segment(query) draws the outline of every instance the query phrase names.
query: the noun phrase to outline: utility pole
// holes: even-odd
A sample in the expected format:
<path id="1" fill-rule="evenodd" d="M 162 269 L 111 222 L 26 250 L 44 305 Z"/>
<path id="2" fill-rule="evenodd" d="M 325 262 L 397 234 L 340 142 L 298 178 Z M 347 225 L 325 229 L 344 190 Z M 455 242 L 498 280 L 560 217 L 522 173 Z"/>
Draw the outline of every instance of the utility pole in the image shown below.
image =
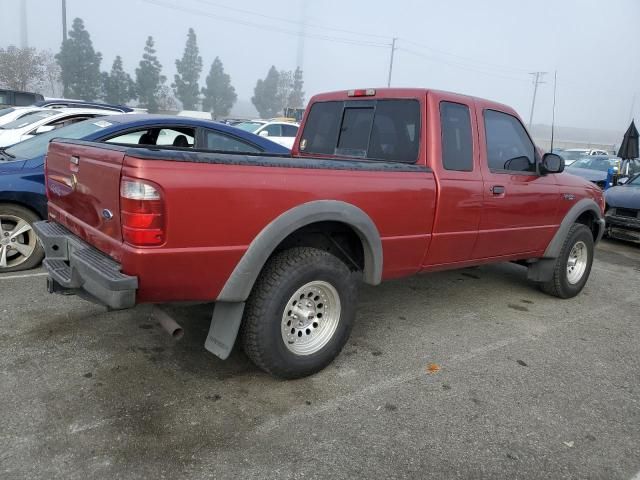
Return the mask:
<path id="1" fill-rule="evenodd" d="M 67 39 L 67 25 L 66 4 L 66 0 L 62 0 L 62 24 L 63 41 L 64 43 Z"/>
<path id="2" fill-rule="evenodd" d="M 22 0 L 21 3 L 21 48 L 27 48 L 28 46 L 27 15 L 27 11 L 26 0 Z"/>
<path id="3" fill-rule="evenodd" d="M 308 7 L 308 0 L 302 0 L 301 5 L 299 25 L 299 31 L 297 47 L 296 66 L 302 70 L 304 70 L 304 61 L 305 39 L 305 35 Z"/>
<path id="4" fill-rule="evenodd" d="M 542 81 L 543 76 L 547 74 L 547 72 L 533 72 L 529 74 L 534 76 L 534 87 L 532 103 L 528 128 L 531 129 L 534 111 L 536 99 L 537 89 L 539 84 L 545 83 L 547 82 Z"/>
<path id="5" fill-rule="evenodd" d="M 388 76 L 387 88 L 391 86 L 392 73 L 394 59 L 394 55 L 396 48 L 396 43 L 397 39 L 398 38 L 394 37 L 390 46 L 391 47 L 390 62 Z"/>

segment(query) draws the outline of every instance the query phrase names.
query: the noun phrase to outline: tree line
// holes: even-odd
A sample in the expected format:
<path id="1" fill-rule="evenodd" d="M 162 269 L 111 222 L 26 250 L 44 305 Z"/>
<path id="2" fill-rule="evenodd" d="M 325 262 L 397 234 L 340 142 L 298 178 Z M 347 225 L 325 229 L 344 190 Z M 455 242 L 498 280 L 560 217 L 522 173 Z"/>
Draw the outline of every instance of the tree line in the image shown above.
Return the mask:
<path id="1" fill-rule="evenodd" d="M 115 58 L 110 71 L 101 71 L 102 54 L 94 49 L 90 35 L 81 18 L 75 18 L 67 39 L 55 56 L 49 51 L 38 52 L 35 48 L 0 47 L 0 86 L 18 90 L 49 90 L 55 97 L 56 85 L 61 84 L 61 93 L 64 97 L 92 101 L 100 100 L 114 104 L 127 104 L 136 100 L 139 106 L 153 113 L 162 110 L 173 110 L 178 108 L 177 99 L 185 110 L 195 110 L 199 108 L 212 114 L 213 118 L 228 116 L 237 99 L 237 95 L 229 74 L 225 72 L 222 60 L 217 55 L 211 65 L 202 87 L 199 83 L 203 67 L 195 32 L 193 28 L 189 28 L 182 58 L 175 60 L 176 72 L 172 84 L 167 86 L 167 77 L 162 74 L 162 65 L 158 59 L 153 36 L 147 38 L 142 57 L 133 77 L 125 70 L 122 59 L 118 54 Z M 284 112 L 285 108 L 300 108 L 304 107 L 303 72 L 299 67 L 294 71 L 279 70 L 272 66 L 264 79 L 258 79 L 251 100 L 262 118 L 274 117 Z"/>

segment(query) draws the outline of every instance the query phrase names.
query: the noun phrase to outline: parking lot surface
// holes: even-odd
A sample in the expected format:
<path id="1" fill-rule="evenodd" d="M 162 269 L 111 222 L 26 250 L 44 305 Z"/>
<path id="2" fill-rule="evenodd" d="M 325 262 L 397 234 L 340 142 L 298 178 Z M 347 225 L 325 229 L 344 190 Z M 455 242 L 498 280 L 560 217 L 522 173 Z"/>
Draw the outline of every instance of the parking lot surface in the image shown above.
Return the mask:
<path id="1" fill-rule="evenodd" d="M 524 268 L 507 264 L 425 275 L 362 290 L 356 326 L 341 356 L 323 372 L 301 381 L 278 381 L 257 370 L 238 348 L 224 363 L 203 349 L 212 306 L 171 308 L 185 329 L 185 339 L 175 343 L 143 309 L 111 313 L 78 298 L 46 295 L 42 270 L 0 276 L 0 479 L 271 478 L 385 478 L 632 479 L 640 469 L 640 247 L 605 240 L 599 247 L 589 283 L 578 298 L 563 301 L 543 294 L 527 282 Z"/>

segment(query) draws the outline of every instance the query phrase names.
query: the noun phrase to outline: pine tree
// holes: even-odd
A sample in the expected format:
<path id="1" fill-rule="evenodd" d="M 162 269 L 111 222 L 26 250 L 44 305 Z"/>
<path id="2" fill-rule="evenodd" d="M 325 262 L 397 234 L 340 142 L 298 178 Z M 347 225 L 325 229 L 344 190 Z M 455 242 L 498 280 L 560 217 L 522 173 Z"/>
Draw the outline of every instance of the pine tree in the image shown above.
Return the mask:
<path id="1" fill-rule="evenodd" d="M 142 59 L 139 64 L 139 68 L 136 69 L 136 91 L 141 106 L 147 108 L 149 112 L 154 113 L 158 111 L 158 100 L 161 93 L 163 85 L 167 78 L 161 74 L 162 67 L 155 54 L 153 37 L 149 36 L 146 42 Z"/>
<path id="2" fill-rule="evenodd" d="M 121 56 L 116 56 L 110 73 L 102 72 L 103 84 L 103 98 L 107 103 L 116 104 L 124 104 L 136 98 L 135 85 L 129 74 L 124 71 Z"/>
<path id="3" fill-rule="evenodd" d="M 100 64 L 103 56 L 94 50 L 89 33 L 84 27 L 83 21 L 79 18 L 75 18 L 68 39 L 63 42 L 60 52 L 55 56 L 61 68 L 61 78 L 63 86 L 63 95 L 68 98 L 76 98 L 89 101 L 95 100 L 100 95 L 101 84 Z"/>
<path id="4" fill-rule="evenodd" d="M 304 108 L 304 97 L 305 95 L 303 89 L 304 82 L 303 79 L 303 72 L 298 66 L 293 75 L 292 89 L 288 99 L 288 103 L 286 106 L 290 108 Z"/>
<path id="5" fill-rule="evenodd" d="M 194 30 L 190 27 L 182 59 L 175 62 L 178 74 L 174 77 L 175 82 L 172 85 L 177 98 L 181 101 L 185 110 L 195 110 L 199 99 L 199 87 L 198 82 L 202 69 L 202 59 L 199 54 L 196 37 Z"/>
<path id="6" fill-rule="evenodd" d="M 206 87 L 201 88 L 204 96 L 203 103 L 203 111 L 207 111 L 212 112 L 214 119 L 228 115 L 237 98 L 235 89 L 230 82 L 230 76 L 224 72 L 223 62 L 217 56 L 211 66 L 210 71 L 206 79 Z"/>
<path id="7" fill-rule="evenodd" d="M 272 66 L 264 80 L 259 79 L 254 90 L 254 96 L 250 99 L 262 118 L 269 118 L 277 116 L 281 108 L 281 103 L 278 94 L 279 74 L 275 66 Z"/>

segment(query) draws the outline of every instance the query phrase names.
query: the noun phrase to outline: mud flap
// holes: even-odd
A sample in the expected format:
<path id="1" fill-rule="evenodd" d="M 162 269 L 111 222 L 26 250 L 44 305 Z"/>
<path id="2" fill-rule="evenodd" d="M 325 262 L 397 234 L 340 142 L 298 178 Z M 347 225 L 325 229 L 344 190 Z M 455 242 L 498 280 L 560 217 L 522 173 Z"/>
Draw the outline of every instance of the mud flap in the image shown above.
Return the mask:
<path id="1" fill-rule="evenodd" d="M 208 335 L 205 342 L 205 349 L 224 360 L 228 358 L 233 348 L 238 333 L 242 318 L 245 305 L 245 302 L 216 302 Z"/>

